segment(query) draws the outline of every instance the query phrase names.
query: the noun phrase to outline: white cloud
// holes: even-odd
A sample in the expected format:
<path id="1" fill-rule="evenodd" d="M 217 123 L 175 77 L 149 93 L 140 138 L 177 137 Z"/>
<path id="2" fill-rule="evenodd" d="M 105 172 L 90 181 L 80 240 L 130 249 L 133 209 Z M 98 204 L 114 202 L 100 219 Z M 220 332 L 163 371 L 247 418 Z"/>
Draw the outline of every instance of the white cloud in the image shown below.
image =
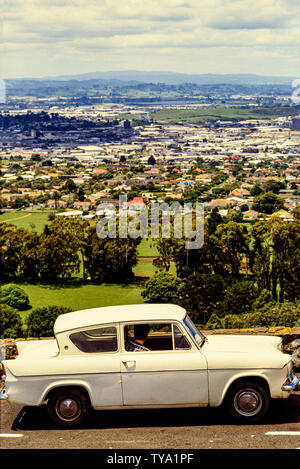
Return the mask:
<path id="1" fill-rule="evenodd" d="M 181 67 L 177 57 L 196 73 L 200 72 L 223 72 L 225 66 L 227 74 L 238 67 L 238 57 L 240 58 L 241 72 L 274 73 L 275 68 L 270 58 L 276 56 L 282 66 L 277 68 L 284 69 L 284 64 L 288 61 L 289 72 L 295 68 L 293 75 L 300 74 L 300 67 L 297 63 L 300 40 L 298 29 L 300 18 L 300 5 L 298 0 L 149 0 L 145 3 L 138 0 L 6 0 L 3 16 L 3 40 L 6 50 L 6 68 L 3 74 L 7 77 L 16 75 L 13 63 L 17 64 L 18 74 L 27 75 L 29 67 L 36 76 L 45 72 L 52 75 L 68 73 L 67 67 L 81 71 L 81 63 L 90 62 L 90 69 L 85 71 L 104 70 L 104 63 L 116 67 L 117 63 L 112 62 L 122 55 L 122 68 L 130 68 L 130 64 L 136 63 L 135 57 L 144 54 L 145 59 L 152 69 L 162 68 L 180 71 Z M 262 70 L 258 57 L 269 53 L 270 59 Z M 213 57 L 218 57 L 219 63 L 212 64 Z M 210 49 L 211 58 L 207 58 L 206 49 Z M 60 58 L 65 56 L 65 65 Z M 139 62 L 139 66 L 143 68 L 144 64 Z M 164 57 L 163 63 L 158 57 Z M 187 65 L 187 56 L 191 62 Z M 92 55 L 94 62 L 89 60 Z M 294 57 L 294 64 L 290 63 Z"/>

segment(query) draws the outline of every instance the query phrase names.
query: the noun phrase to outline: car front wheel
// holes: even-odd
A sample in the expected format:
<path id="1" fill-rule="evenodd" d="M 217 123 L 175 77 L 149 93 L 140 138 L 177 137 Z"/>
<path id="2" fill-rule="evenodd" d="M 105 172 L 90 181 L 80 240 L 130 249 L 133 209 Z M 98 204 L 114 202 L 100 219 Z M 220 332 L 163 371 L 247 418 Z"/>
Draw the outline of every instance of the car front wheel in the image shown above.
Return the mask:
<path id="1" fill-rule="evenodd" d="M 84 392 L 78 389 L 70 388 L 66 388 L 62 389 L 58 389 L 51 394 L 48 401 L 48 413 L 52 421 L 59 426 L 65 428 L 77 427 L 83 423 L 87 418 L 89 414 L 89 401 Z"/>
<path id="2" fill-rule="evenodd" d="M 259 384 L 254 382 L 241 382 L 232 386 L 229 391 L 225 402 L 227 410 L 232 418 L 239 423 L 256 423 L 260 421 L 264 418 L 268 411 L 270 403 L 270 398 L 265 388 Z"/>

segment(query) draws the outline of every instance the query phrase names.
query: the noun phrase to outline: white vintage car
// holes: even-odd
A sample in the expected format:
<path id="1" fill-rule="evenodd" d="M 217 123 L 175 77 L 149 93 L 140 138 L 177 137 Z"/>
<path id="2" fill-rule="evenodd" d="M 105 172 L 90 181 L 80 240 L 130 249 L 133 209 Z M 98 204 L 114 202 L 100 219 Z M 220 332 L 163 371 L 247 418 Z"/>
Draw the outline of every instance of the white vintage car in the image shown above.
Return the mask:
<path id="1" fill-rule="evenodd" d="M 268 336 L 209 335 L 208 339 L 195 327 L 183 308 L 175 305 L 157 304 L 144 304 L 99 308 L 67 313 L 58 317 L 54 325 L 55 339 L 17 342 L 18 358 L 3 361 L 5 383 L 1 397 L 20 404 L 35 406 L 47 403 L 49 414 L 56 424 L 68 428 L 79 425 L 88 416 L 90 409 L 122 409 L 193 407 L 207 406 L 214 407 L 224 405 L 232 417 L 241 422 L 252 423 L 260 421 L 267 413 L 271 399 L 287 398 L 300 381 L 293 372 L 291 356 L 282 352 L 281 338 Z M 141 333 L 142 325 L 147 325 L 148 333 L 147 339 Z"/>

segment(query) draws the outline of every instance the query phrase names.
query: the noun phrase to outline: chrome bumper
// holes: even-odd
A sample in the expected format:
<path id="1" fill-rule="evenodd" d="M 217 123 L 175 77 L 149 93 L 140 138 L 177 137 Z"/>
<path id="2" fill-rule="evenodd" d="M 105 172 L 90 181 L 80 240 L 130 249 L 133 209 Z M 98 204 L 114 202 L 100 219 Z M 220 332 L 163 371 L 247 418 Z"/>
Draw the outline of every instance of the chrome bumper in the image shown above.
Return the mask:
<path id="1" fill-rule="evenodd" d="M 298 377 L 292 372 L 290 372 L 287 376 L 286 380 L 282 386 L 281 389 L 284 391 L 292 391 L 296 389 L 298 387 L 299 381 Z"/>

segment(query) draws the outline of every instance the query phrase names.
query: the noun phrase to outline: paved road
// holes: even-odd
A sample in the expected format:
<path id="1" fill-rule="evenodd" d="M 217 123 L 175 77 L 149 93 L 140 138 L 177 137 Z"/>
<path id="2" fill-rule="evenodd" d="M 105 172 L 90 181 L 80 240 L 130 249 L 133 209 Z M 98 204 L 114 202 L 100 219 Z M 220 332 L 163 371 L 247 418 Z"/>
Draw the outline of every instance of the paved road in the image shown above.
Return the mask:
<path id="1" fill-rule="evenodd" d="M 38 408 L 17 406 L 6 401 L 0 401 L 0 448 L 5 449 L 104 449 L 108 450 L 127 449 L 184 449 L 188 450 L 197 449 L 300 449 L 300 392 L 295 392 L 288 400 L 275 403 L 267 420 L 261 425 L 240 426 L 229 423 L 227 419 L 219 409 L 185 409 L 102 411 L 95 411 L 83 428 L 71 430 L 58 430 L 49 422 L 45 407 Z"/>

